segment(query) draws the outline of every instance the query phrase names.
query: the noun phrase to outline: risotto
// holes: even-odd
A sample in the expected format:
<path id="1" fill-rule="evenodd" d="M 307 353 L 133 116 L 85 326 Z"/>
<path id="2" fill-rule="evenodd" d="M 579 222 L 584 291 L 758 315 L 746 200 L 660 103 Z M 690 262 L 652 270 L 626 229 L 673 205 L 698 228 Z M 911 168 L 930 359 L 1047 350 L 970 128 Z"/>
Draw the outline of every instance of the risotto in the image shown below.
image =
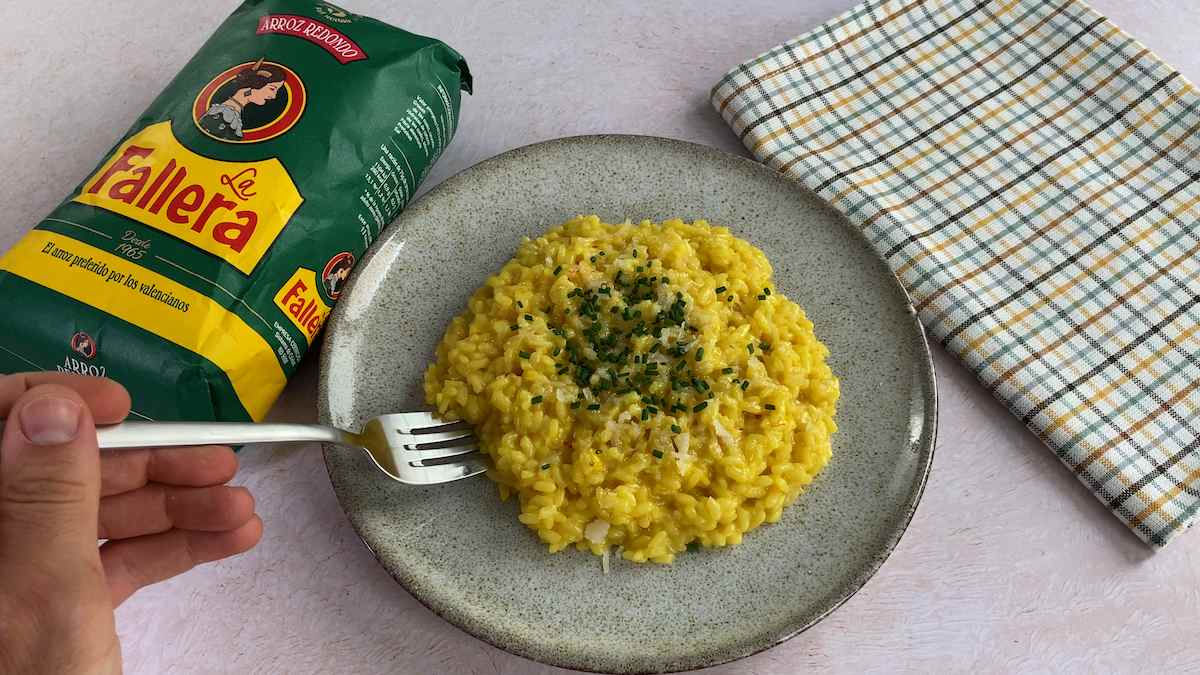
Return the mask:
<path id="1" fill-rule="evenodd" d="M 520 245 L 515 257 L 473 295 L 465 312 L 451 322 L 424 379 L 427 399 L 444 417 L 465 419 L 476 427 L 482 450 L 494 460 L 490 475 L 504 499 L 517 495 L 521 519 L 555 552 L 572 545 L 606 557 L 612 548 L 630 561 L 668 563 L 688 548 L 736 545 L 747 531 L 776 520 L 829 461 L 839 383 L 826 362 L 827 353 L 801 308 L 774 289 L 771 265 L 759 249 L 706 221 L 608 224 L 589 216 L 576 218 Z"/>

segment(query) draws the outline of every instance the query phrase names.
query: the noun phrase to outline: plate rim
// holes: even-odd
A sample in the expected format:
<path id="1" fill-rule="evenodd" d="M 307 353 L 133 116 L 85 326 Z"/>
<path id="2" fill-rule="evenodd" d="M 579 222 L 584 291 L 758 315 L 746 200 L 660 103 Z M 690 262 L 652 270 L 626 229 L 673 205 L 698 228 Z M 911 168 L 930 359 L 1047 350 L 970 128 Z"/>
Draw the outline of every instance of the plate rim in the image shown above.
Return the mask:
<path id="1" fill-rule="evenodd" d="M 884 539 L 884 547 L 871 554 L 871 562 L 851 583 L 848 591 L 818 615 L 764 645 L 735 650 L 718 658 L 695 664 L 629 672 L 624 675 L 651 675 L 686 672 L 717 666 L 746 658 L 778 646 L 815 626 L 856 595 L 878 572 L 894 551 L 908 529 L 922 500 L 931 470 L 937 443 L 939 400 L 935 366 L 926 330 L 914 307 L 911 296 L 885 259 L 858 228 L 843 213 L 821 200 L 866 247 L 875 259 L 884 266 L 891 283 L 904 299 L 909 319 L 915 327 L 920 348 L 918 363 L 924 391 L 925 405 L 922 434 L 911 446 L 917 456 L 917 478 L 904 501 L 902 523 Z M 406 206 L 405 210 L 469 178 L 468 174 L 484 166 L 507 161 L 526 153 L 549 146 L 594 143 L 648 142 L 679 146 L 741 162 L 774 179 L 782 179 L 798 190 L 812 193 L 808 187 L 773 168 L 751 159 L 702 143 L 669 137 L 642 134 L 603 133 L 574 135 L 542 140 L 508 149 L 464 168 L 436 185 Z M 365 538 L 357 520 L 334 485 L 329 456 L 344 453 L 336 444 L 322 443 L 323 462 L 338 504 L 358 538 L 385 572 L 407 593 L 435 615 L 470 636 L 528 661 L 589 673 L 611 673 L 617 671 L 595 670 L 581 662 L 550 658 L 543 660 L 519 652 L 450 618 L 412 590 L 385 562 Z M 317 396 L 318 418 L 325 425 L 331 420 L 327 400 L 329 372 L 327 366 L 332 336 L 338 331 L 348 296 L 353 292 L 357 275 L 352 275 L 343 292 L 343 297 L 331 312 L 322 336 L 318 363 Z M 380 243 L 395 235 L 395 226 L 403 216 L 403 210 L 374 240 L 357 265 L 366 266 L 384 247 Z"/>

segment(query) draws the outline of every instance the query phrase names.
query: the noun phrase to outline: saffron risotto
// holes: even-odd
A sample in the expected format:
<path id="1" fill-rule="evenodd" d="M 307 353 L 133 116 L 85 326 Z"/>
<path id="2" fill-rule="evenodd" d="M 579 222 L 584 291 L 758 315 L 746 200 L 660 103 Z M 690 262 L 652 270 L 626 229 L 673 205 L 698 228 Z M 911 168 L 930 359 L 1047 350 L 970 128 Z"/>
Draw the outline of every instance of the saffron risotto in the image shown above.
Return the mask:
<path id="1" fill-rule="evenodd" d="M 607 558 L 611 548 L 630 561 L 668 563 L 688 548 L 731 546 L 760 524 L 774 523 L 829 461 L 839 384 L 826 362 L 827 352 L 801 308 L 774 289 L 770 262 L 757 247 L 701 220 L 609 224 L 587 215 L 554 227 L 542 237 L 523 241 L 514 257 L 472 296 L 464 313 L 452 320 L 425 375 L 425 397 L 446 419 L 463 419 L 474 425 L 483 451 L 494 461 L 488 475 L 498 484 L 501 498 L 519 497 L 521 519 L 554 553 L 572 545 Z"/>

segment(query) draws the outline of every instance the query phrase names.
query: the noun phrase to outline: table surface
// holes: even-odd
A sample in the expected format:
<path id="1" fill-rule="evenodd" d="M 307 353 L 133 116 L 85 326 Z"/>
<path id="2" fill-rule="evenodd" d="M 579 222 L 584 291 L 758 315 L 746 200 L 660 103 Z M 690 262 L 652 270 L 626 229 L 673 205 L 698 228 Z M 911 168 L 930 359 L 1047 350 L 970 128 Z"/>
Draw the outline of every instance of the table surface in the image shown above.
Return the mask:
<path id="1" fill-rule="evenodd" d="M 983 390 L 962 366 L 935 347 L 941 405 L 939 443 L 925 497 L 905 537 L 876 576 L 838 611 L 804 634 L 769 651 L 706 672 L 772 674 L 814 669 L 850 672 L 906 670 L 1176 672 L 1198 667 L 1190 657 L 1200 619 L 1200 534 L 1185 534 L 1163 552 L 1152 553 L 1100 505 L 1037 439 Z M 460 131 L 423 187 L 509 148 L 565 135 L 616 132 L 675 137 L 745 154 L 707 102 L 707 91 L 728 68 L 849 8 L 854 0 L 678 2 L 514 2 L 346 0 L 348 8 L 448 42 L 467 56 L 477 91 L 464 102 Z M 529 662 L 477 640 L 433 615 L 391 580 L 355 536 L 330 489 L 318 446 L 255 448 L 243 453 L 238 481 L 253 490 L 267 531 L 256 550 L 143 591 L 117 611 L 126 664 L 130 673 L 226 672 L 567 673 Z M 0 247 L 7 248 L 77 183 L 237 3 L 47 0 L 0 23 L 0 77 L 7 105 L 0 107 L 0 166 L 9 167 L 0 183 Z M 1200 81 L 1200 5 L 1186 0 L 1094 0 L 1092 4 L 1194 81 Z M 306 421 L 315 417 L 316 360 L 309 358 L 271 415 L 276 420 Z"/>

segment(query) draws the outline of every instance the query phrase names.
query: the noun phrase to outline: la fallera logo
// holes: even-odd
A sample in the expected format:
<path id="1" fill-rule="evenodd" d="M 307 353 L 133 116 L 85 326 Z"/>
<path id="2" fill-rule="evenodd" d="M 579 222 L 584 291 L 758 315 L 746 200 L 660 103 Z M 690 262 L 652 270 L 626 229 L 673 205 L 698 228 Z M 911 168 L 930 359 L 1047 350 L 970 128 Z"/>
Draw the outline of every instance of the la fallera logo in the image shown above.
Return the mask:
<path id="1" fill-rule="evenodd" d="M 181 239 L 228 262 L 249 275 L 304 199 L 283 166 L 276 158 L 251 162 L 235 162 L 212 159 L 186 149 L 173 135 L 169 120 L 151 125 L 130 137 L 88 181 L 74 201 L 112 211 Z"/>
<path id="2" fill-rule="evenodd" d="M 331 310 L 330 306 L 325 303 L 319 295 L 317 274 L 312 270 L 300 266 L 280 288 L 274 299 L 276 305 L 295 327 L 301 331 L 310 345 L 319 332 Z"/>

